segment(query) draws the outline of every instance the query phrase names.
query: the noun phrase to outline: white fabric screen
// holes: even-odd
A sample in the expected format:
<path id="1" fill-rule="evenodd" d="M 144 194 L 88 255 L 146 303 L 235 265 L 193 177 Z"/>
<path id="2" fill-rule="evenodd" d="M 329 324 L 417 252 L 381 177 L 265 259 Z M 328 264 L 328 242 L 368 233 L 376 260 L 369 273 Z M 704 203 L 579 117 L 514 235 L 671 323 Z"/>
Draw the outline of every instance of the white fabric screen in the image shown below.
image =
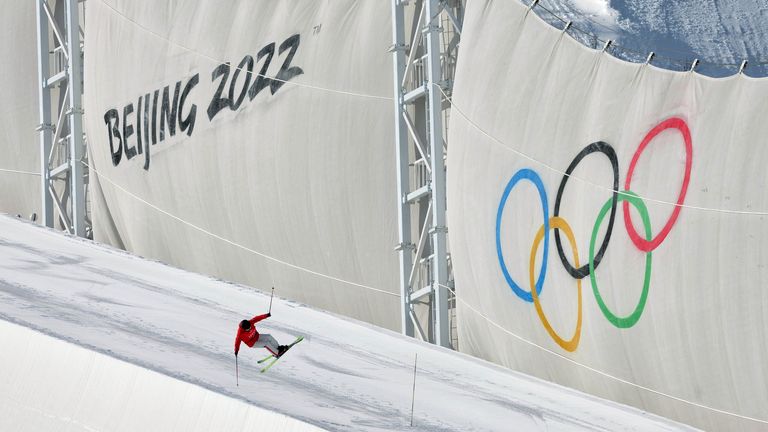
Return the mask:
<path id="1" fill-rule="evenodd" d="M 768 425 L 768 291 L 768 203 L 766 162 L 768 158 L 768 81 L 740 76 L 714 80 L 694 73 L 669 72 L 647 65 L 627 63 L 582 46 L 556 28 L 550 27 L 517 1 L 468 1 L 455 86 L 449 140 L 448 200 L 449 226 L 457 290 L 460 345 L 463 351 L 562 384 L 645 409 L 710 430 L 764 430 Z M 640 215 L 633 209 L 631 225 L 625 224 L 624 202 L 618 202 L 608 247 L 595 272 L 596 291 L 589 276 L 581 279 L 581 293 L 559 257 L 553 229 L 535 251 L 534 278 L 541 276 L 543 250 L 547 239 L 546 273 L 538 299 L 541 315 L 533 303 L 529 267 L 536 233 L 554 213 L 559 188 L 566 172 L 572 173 L 563 189 L 558 213 L 572 229 L 581 264 L 588 263 L 591 237 L 602 206 L 609 207 L 595 235 L 596 256 L 609 225 L 613 184 L 638 194 L 647 208 L 651 230 L 657 242 L 646 242 Z M 560 229 L 565 257 L 574 264 L 570 243 Z M 568 169 L 581 151 L 590 152 L 572 170 Z M 611 148 L 616 154 L 616 180 L 609 156 Z M 539 316 L 545 316 L 553 334 L 563 339 L 559 345 Z M 638 233 L 638 245 L 629 237 L 629 225 Z M 570 342 L 579 319 L 581 309 L 579 338 Z M 645 277 L 648 282 L 647 298 L 641 301 Z M 690 401 L 684 403 L 648 389 Z M 526 344 L 509 333 L 541 346 Z M 597 291 L 607 311 L 600 308 Z M 650 262 L 645 251 L 652 248 Z"/>
<path id="2" fill-rule="evenodd" d="M 2 33 L 0 45 L 0 88 L 4 102 L 0 108 L 0 212 L 23 216 L 26 220 L 33 212 L 40 216 L 41 196 L 40 176 L 28 173 L 40 173 L 39 158 L 39 143 L 38 134 L 35 130 L 38 123 L 38 79 L 35 4 L 29 0 L 20 2 L 5 2 L 0 13 L 0 26 Z"/>
<path id="3" fill-rule="evenodd" d="M 87 7 L 86 105 L 90 157 L 95 168 L 93 206 L 95 237 L 148 257 L 267 290 L 274 284 L 278 295 L 395 329 L 400 326 L 396 252 L 396 202 L 391 90 L 390 13 L 387 2 L 245 1 L 188 0 L 175 2 L 94 0 Z M 138 200 L 136 196 L 213 234 L 290 264 L 272 261 L 196 230 Z M 310 273 L 292 266 L 384 291 L 384 293 Z M 265 76 L 289 81 L 259 81 L 257 75 L 266 63 Z M 116 165 L 110 154 L 123 151 Z M 170 120 L 175 120 L 175 134 L 171 137 Z M 133 131 L 124 129 L 126 114 Z M 173 104 L 178 82 L 179 104 Z"/>

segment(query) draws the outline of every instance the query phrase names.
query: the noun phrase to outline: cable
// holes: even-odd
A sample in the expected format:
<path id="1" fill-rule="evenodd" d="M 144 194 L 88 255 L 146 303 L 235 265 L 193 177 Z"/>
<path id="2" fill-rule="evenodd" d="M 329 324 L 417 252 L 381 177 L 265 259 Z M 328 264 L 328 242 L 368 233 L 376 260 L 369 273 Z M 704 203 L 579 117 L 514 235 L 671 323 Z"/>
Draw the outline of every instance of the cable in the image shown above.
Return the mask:
<path id="1" fill-rule="evenodd" d="M 461 302 L 478 315 L 498 329 L 529 345 L 581 367 L 605 377 L 642 390 L 694 406 L 722 414 L 724 414 L 760 423 L 768 424 L 768 420 L 760 419 L 739 414 L 728 411 L 715 408 L 662 392 L 627 380 L 610 374 L 579 362 L 522 337 L 507 329 L 492 320 L 467 302 L 461 297 L 459 297 L 453 288 L 439 283 L 438 285 L 447 289 Z"/>
<path id="2" fill-rule="evenodd" d="M 746 416 L 715 408 L 694 402 L 634 383 L 607 373 L 600 370 L 576 361 L 526 339 L 508 330 L 492 320 L 476 309 L 457 294 L 454 289 L 445 285 L 437 284 L 448 289 L 457 299 L 488 322 L 506 333 L 527 344 L 598 374 L 625 384 L 684 403 L 716 412 L 756 422 L 768 424 L 768 421 Z M 154 209 L 190 227 L 233 246 L 262 257 L 298 270 L 339 282 L 397 297 L 401 295 L 327 275 L 286 262 L 249 248 L 210 232 L 164 210 L 152 204 L 130 192 L 100 173 L 85 161 L 80 161 L 100 178 L 106 180 L 115 187 L 137 200 Z"/>
<path id="3" fill-rule="evenodd" d="M 654 59 L 662 60 L 679 66 L 681 70 L 687 70 L 691 67 L 691 62 L 696 56 L 694 52 L 686 52 L 670 48 L 665 48 L 665 51 L 677 53 L 690 57 L 690 59 L 683 59 L 666 55 L 655 53 Z M 627 60 L 637 62 L 642 61 L 647 58 L 648 52 L 641 51 L 613 42 L 609 51 L 613 52 L 620 51 L 631 53 L 637 55 L 637 60 Z M 703 60 L 698 63 L 700 67 L 703 66 L 713 66 L 725 68 L 733 68 L 741 66 L 741 62 L 719 62 Z M 592 38 L 597 42 L 604 44 L 608 41 L 587 30 L 583 30 L 576 25 L 572 24 L 570 29 L 576 31 Z M 564 23 L 568 22 L 567 20 L 545 6 L 539 1 L 535 6 L 545 11 L 555 19 Z M 747 59 L 752 66 L 763 66 L 768 65 L 768 60 L 751 60 Z M 611 29 L 580 14 L 584 21 L 596 26 L 603 27 L 610 30 Z M 583 41 L 576 39 L 581 43 L 586 45 Z"/>
<path id="4" fill-rule="evenodd" d="M 576 361 L 524 338 L 506 329 L 486 316 L 456 294 L 455 290 L 450 287 L 438 284 L 450 291 L 461 302 L 489 323 L 522 342 L 598 374 L 630 386 L 687 404 L 719 413 L 761 423 L 768 424 L 768 421 L 738 414 L 697 403 L 638 384 L 610 374 Z M 332 280 L 393 296 L 399 297 L 401 295 L 327 275 L 283 261 L 234 242 L 197 226 L 154 205 L 128 191 L 100 173 L 84 161 L 82 163 L 98 176 L 133 198 L 154 209 L 196 230 L 236 247 L 264 258 L 295 269 Z M 562 175 L 567 175 L 585 183 L 608 191 L 622 193 L 574 176 L 567 174 L 506 145 L 501 141 L 489 134 L 467 116 L 445 93 L 441 87 L 437 86 L 456 111 L 472 126 L 492 140 L 500 144 L 505 148 L 531 161 Z M 195 50 L 174 42 L 130 19 L 105 1 L 101 0 L 103 4 L 123 18 L 158 38 L 187 51 L 218 63 L 222 61 Z M 280 81 L 296 86 L 347 95 L 392 101 L 394 98 L 388 97 L 349 92 L 286 81 L 270 78 L 276 81 Z M 751 212 L 709 208 L 679 204 L 661 200 L 643 198 L 644 200 L 699 210 L 739 214 L 768 216 L 768 212 Z M 736 66 L 735 64 L 704 62 L 711 65 Z M 40 175 L 35 173 L 0 169 L 0 171 L 16 172 L 35 175 Z M 540 6 L 562 21 L 566 22 L 560 17 L 542 6 Z M 578 29 L 584 33 L 592 35 L 599 41 L 599 37 Z M 755 62 L 752 64 L 768 64 L 767 62 Z M 629 52 L 633 50 L 621 47 Z"/>
<path id="5" fill-rule="evenodd" d="M 135 21 L 128 17 L 104 0 L 100 0 L 104 5 L 110 9 L 117 15 L 141 29 L 170 44 L 178 47 L 186 51 L 212 61 L 219 65 L 226 62 L 175 42 L 152 30 Z M 345 91 L 322 87 L 299 83 L 292 81 L 288 81 L 266 76 L 255 72 L 254 76 L 258 76 L 282 83 L 305 88 L 340 94 L 359 97 L 390 101 L 394 101 L 392 97 L 365 94 L 361 93 Z M 247 73 L 249 72 L 242 68 L 234 67 L 232 68 Z"/>
<path id="6" fill-rule="evenodd" d="M 27 171 L 18 170 L 6 169 L 0 168 L 0 172 L 4 172 L 22 174 L 30 175 L 35 176 L 40 176 L 40 173 Z"/>
<path id="7" fill-rule="evenodd" d="M 740 66 L 741 62 L 730 63 L 701 60 L 699 64 L 703 66 L 734 67 Z M 533 8 L 539 7 L 556 19 L 566 24 L 568 20 L 560 16 L 554 11 L 544 6 L 543 2 L 539 1 Z M 683 65 L 690 65 L 690 61 L 674 57 L 663 55 L 656 53 L 655 57 Z M 583 14 L 574 13 L 582 18 L 586 22 L 598 27 L 601 27 L 609 31 L 615 32 L 615 30 L 589 18 L 589 17 Z M 614 49 L 619 49 L 637 54 L 643 58 L 649 54 L 618 44 L 612 44 Z M 571 28 L 589 36 L 593 37 L 598 41 L 603 43 L 607 42 L 597 35 L 589 31 L 583 30 L 572 24 Z M 665 47 L 665 51 L 696 57 L 694 52 L 686 52 L 679 50 Z M 755 61 L 747 59 L 750 65 L 754 65 L 761 66 L 768 65 L 768 59 Z"/>
<path id="8" fill-rule="evenodd" d="M 441 92 L 451 105 L 451 110 L 455 109 L 459 114 L 463 118 L 472 126 L 484 135 L 504 148 L 528 160 L 559 174 L 579 181 L 602 190 L 623 195 L 626 194 L 622 191 L 616 190 L 564 172 L 526 154 L 519 150 L 507 145 L 499 139 L 487 132 L 467 116 L 464 112 L 445 92 L 438 84 L 433 83 Z M 712 208 L 683 204 L 645 197 L 639 196 L 642 200 L 663 204 L 696 210 L 734 214 L 757 216 L 764 216 L 768 215 L 768 211 L 744 211 Z"/>
<path id="9" fill-rule="evenodd" d="M 127 190 L 99 172 L 85 161 L 80 161 L 94 173 L 100 178 L 105 180 L 123 192 L 140 202 L 155 210 L 184 224 L 198 231 L 243 250 L 288 267 L 331 280 L 385 294 L 396 297 L 400 297 L 400 293 L 394 293 L 380 289 L 328 275 L 299 266 L 262 253 L 215 234 L 205 229 L 191 223 L 147 201 Z"/>

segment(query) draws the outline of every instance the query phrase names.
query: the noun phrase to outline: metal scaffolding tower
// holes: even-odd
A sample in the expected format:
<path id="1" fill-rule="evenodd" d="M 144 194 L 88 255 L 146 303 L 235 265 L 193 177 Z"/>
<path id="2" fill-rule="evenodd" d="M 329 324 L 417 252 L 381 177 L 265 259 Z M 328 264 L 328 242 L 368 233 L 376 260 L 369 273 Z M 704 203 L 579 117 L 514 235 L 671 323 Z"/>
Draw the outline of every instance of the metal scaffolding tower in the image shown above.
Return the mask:
<path id="1" fill-rule="evenodd" d="M 54 227 L 56 213 L 62 228 L 75 235 L 82 237 L 90 237 L 90 226 L 86 213 L 86 173 L 83 159 L 86 155 L 83 128 L 82 94 L 83 84 L 82 58 L 83 54 L 82 31 L 79 22 L 79 0 L 36 0 L 38 42 L 39 112 L 40 123 L 37 129 L 40 137 L 42 204 L 42 222 L 45 226 Z M 56 124 L 52 122 L 52 106 L 57 106 Z M 52 41 L 54 48 L 49 49 Z"/>
<path id="2" fill-rule="evenodd" d="M 399 243 L 396 249 L 399 253 L 402 306 L 402 332 L 412 337 L 416 331 L 421 338 L 442 346 L 457 348 L 449 318 L 449 291 L 446 286 L 453 287 L 446 221 L 446 121 L 451 103 L 444 95 L 450 95 L 452 86 L 464 7 L 462 0 L 417 0 L 411 4 L 406 0 L 392 0 L 394 88 L 395 102 L 395 132 L 397 153 L 399 222 Z M 427 305 L 427 318 L 419 317 L 418 304 Z M 411 28 L 406 40 L 406 18 L 410 19 Z M 422 324 L 426 320 L 427 330 Z"/>

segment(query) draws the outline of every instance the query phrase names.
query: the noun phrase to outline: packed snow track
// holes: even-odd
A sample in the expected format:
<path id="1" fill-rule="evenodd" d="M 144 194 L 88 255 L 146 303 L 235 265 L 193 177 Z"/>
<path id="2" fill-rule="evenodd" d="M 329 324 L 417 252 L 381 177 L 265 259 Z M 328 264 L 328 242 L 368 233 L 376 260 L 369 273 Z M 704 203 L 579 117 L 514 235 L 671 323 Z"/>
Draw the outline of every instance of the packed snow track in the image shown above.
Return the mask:
<path id="1" fill-rule="evenodd" d="M 264 356 L 263 350 L 242 348 L 239 358 L 239 387 L 236 383 L 233 344 L 237 322 L 267 310 L 270 294 L 180 270 L 5 216 L 0 216 L 0 368 L 0 430 L 242 430 L 301 431 L 318 429 L 333 431 L 497 431 L 520 430 L 579 431 L 663 431 L 691 429 L 665 419 L 510 371 L 476 359 L 365 324 L 329 314 L 280 298 L 277 286 L 271 317 L 258 325 L 260 332 L 273 334 L 282 344 L 301 334 L 307 338 L 263 375 L 255 362 Z M 412 390 L 416 360 L 415 395 Z"/>

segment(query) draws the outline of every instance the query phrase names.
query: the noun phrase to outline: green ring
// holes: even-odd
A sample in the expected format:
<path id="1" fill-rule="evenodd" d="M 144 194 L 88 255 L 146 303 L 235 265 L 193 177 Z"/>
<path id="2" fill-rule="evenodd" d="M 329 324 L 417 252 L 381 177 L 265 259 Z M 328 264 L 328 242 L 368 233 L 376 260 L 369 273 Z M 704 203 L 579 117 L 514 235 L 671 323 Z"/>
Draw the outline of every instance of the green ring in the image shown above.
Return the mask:
<path id="1" fill-rule="evenodd" d="M 634 311 L 628 317 L 619 317 L 610 311 L 600 294 L 597 284 L 594 265 L 594 252 L 597 235 L 601 224 L 605 216 L 612 206 L 613 197 L 611 197 L 602 208 L 596 220 L 592 233 L 589 250 L 589 267 L 591 284 L 598 304 L 605 317 L 615 326 L 619 328 L 630 328 L 638 321 L 643 312 L 647 299 L 649 288 L 652 263 L 652 254 L 650 250 L 646 254 L 646 261 L 643 288 L 640 299 Z M 650 241 L 652 237 L 651 225 L 648 210 L 641 198 L 631 191 L 625 191 L 618 194 L 618 202 L 627 201 L 635 207 L 640 213 L 645 230 L 646 239 Z"/>

